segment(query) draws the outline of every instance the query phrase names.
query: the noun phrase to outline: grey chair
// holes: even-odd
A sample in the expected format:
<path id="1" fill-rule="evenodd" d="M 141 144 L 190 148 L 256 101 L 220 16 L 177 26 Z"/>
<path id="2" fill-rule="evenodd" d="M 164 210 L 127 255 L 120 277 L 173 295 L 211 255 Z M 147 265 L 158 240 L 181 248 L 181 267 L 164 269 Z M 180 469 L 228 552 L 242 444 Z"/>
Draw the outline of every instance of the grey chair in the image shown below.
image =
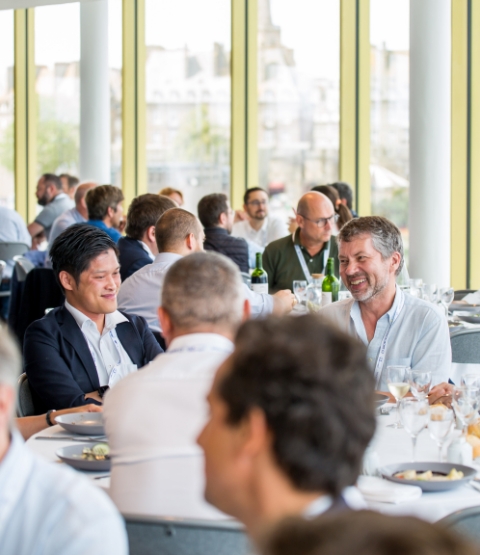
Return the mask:
<path id="1" fill-rule="evenodd" d="M 230 521 L 214 521 L 160 517 L 124 515 L 128 537 L 130 555 L 247 555 L 253 553 L 243 528 L 239 523 Z"/>
<path id="2" fill-rule="evenodd" d="M 468 538 L 478 545 L 480 545 L 480 506 L 476 506 L 457 511 L 438 521 L 438 525 L 451 529 L 464 538 Z"/>
<path id="3" fill-rule="evenodd" d="M 18 386 L 17 409 L 17 416 L 20 417 L 31 416 L 35 415 L 35 410 L 31 393 L 27 378 L 26 373 L 22 373 L 18 380 Z"/>
<path id="4" fill-rule="evenodd" d="M 452 363 L 476 364 L 480 364 L 480 329 L 468 329 L 456 328 L 451 330 L 450 337 L 452 352 Z"/>
<path id="5" fill-rule="evenodd" d="M 27 276 L 29 272 L 35 268 L 35 265 L 29 260 L 23 256 L 16 256 L 14 259 L 15 263 L 14 270 L 16 274 L 17 280 L 19 283 L 25 281 Z"/>
<path id="6" fill-rule="evenodd" d="M 9 242 L 0 242 L 0 260 L 8 262 L 8 261 L 13 259 L 15 256 L 22 255 L 29 250 L 29 246 L 23 243 Z M 0 292 L 0 297 L 10 297 L 10 290 Z"/>
<path id="7" fill-rule="evenodd" d="M 0 260 L 0 282 L 1 282 L 6 265 L 6 262 L 2 260 Z"/>

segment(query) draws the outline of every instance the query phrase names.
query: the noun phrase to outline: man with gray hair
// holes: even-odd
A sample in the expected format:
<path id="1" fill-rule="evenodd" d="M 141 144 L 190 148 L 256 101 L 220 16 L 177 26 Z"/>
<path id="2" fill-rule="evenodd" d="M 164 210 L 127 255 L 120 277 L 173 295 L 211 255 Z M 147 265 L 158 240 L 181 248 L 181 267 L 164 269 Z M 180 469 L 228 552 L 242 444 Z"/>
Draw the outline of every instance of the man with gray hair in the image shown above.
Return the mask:
<path id="1" fill-rule="evenodd" d="M 245 299 L 242 280 L 238 267 L 229 259 L 217 253 L 197 252 L 181 258 L 171 265 L 164 278 L 158 315 L 168 350 L 137 375 L 124 378 L 106 397 L 104 407 L 104 421 L 111 451 L 112 464 L 110 495 L 121 512 L 195 518 L 219 518 L 223 515 L 203 500 L 203 456 L 195 440 L 208 416 L 208 407 L 205 399 L 217 368 L 233 352 L 233 338 L 243 319 L 248 318 L 250 310 L 249 302 Z"/>
<path id="2" fill-rule="evenodd" d="M 0 330 L 0 553 L 20 555 L 60 553 L 66 555 L 85 553 L 116 555 L 127 555 L 127 541 L 124 523 L 107 495 L 76 472 L 37 458 L 26 446 L 13 424 L 16 398 L 16 384 L 21 366 L 20 354 L 12 339 L 4 329 Z"/>
<path id="3" fill-rule="evenodd" d="M 432 370 L 433 385 L 448 381 L 451 363 L 451 351 L 448 327 L 444 314 L 435 305 L 404 293 L 396 284 L 396 278 L 404 264 L 403 244 L 400 231 L 394 224 L 385 218 L 377 216 L 369 216 L 351 220 L 344 225 L 337 236 L 341 279 L 351 293 L 353 298 L 340 301 L 324 308 L 321 312 L 335 322 L 342 329 L 358 337 L 367 347 L 367 356 L 375 377 L 377 390 L 387 391 L 387 367 L 397 365 L 410 367 L 414 370 Z"/>

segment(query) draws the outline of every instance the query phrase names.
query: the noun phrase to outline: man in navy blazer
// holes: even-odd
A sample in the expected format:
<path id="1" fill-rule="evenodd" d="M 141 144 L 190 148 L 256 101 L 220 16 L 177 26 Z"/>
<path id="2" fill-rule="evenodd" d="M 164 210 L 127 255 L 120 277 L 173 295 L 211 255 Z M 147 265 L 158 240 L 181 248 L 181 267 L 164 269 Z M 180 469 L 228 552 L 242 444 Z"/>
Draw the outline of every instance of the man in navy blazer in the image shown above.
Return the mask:
<path id="1" fill-rule="evenodd" d="M 126 375 L 146 365 L 163 351 L 152 334 L 143 318 L 122 313 L 117 310 L 117 293 L 120 286 L 119 266 L 116 246 L 113 240 L 102 230 L 86 224 L 75 224 L 63 232 L 54 242 L 50 251 L 53 269 L 66 298 L 65 305 L 49 312 L 46 316 L 30 325 L 25 334 L 24 347 L 24 364 L 37 413 L 92 403 L 101 404 L 104 393 Z"/>
<path id="2" fill-rule="evenodd" d="M 146 265 L 151 264 L 158 253 L 155 237 L 155 224 L 162 214 L 169 209 L 176 207 L 176 203 L 165 196 L 153 194 L 144 194 L 135 198 L 130 205 L 127 216 L 126 237 L 121 238 L 118 243 L 121 279 L 124 281 L 135 272 Z"/>

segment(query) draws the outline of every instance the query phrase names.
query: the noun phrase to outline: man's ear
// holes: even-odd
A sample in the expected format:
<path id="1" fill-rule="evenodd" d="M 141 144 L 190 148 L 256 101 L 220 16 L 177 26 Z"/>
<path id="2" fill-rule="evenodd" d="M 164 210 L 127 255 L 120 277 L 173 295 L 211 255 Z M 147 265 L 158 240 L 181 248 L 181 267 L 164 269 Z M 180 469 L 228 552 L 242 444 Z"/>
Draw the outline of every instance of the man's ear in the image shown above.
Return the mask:
<path id="1" fill-rule="evenodd" d="M 222 227 L 225 227 L 227 225 L 228 221 L 228 215 L 225 211 L 224 213 L 220 214 L 219 223 Z"/>
<path id="2" fill-rule="evenodd" d="M 173 331 L 173 327 L 171 319 L 167 311 L 161 306 L 158 309 L 158 316 L 162 332 L 161 332 L 164 338 L 168 347 Z"/>
<path id="3" fill-rule="evenodd" d="M 77 285 L 73 276 L 67 272 L 62 270 L 59 274 L 59 280 L 63 288 L 66 290 L 72 291 L 72 290 L 76 289 Z"/>
<path id="4" fill-rule="evenodd" d="M 156 241 L 155 236 L 155 226 L 150 226 L 147 230 L 147 236 L 149 241 L 153 243 L 157 242 Z"/>
<path id="5" fill-rule="evenodd" d="M 109 206 L 107 209 L 107 213 L 106 216 L 110 218 L 112 218 L 114 215 L 116 211 L 113 207 Z"/>
<path id="6" fill-rule="evenodd" d="M 392 256 L 392 268 L 396 271 L 400 265 L 401 257 L 400 253 L 396 252 L 394 252 Z"/>
<path id="7" fill-rule="evenodd" d="M 196 244 L 197 244 L 195 235 L 194 233 L 190 233 L 186 238 L 185 240 L 185 244 L 188 250 L 193 251 L 197 250 L 196 249 Z"/>
<path id="8" fill-rule="evenodd" d="M 239 441 L 241 441 L 241 448 L 244 454 L 251 456 L 255 456 L 266 450 L 270 450 L 270 435 L 264 412 L 258 408 L 252 408 L 244 419 L 240 425 L 242 429 L 240 434 Z"/>

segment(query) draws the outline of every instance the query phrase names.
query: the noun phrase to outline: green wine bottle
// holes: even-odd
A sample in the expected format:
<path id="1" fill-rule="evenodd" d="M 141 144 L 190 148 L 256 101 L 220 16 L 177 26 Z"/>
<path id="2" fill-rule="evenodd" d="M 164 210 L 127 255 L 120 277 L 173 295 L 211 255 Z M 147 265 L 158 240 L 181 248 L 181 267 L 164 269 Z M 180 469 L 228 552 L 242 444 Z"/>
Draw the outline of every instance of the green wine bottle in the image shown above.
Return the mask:
<path id="1" fill-rule="evenodd" d="M 327 262 L 326 270 L 326 274 L 322 284 L 322 306 L 326 306 L 329 304 L 338 300 L 339 285 L 339 281 L 334 274 L 334 258 L 329 258 Z"/>
<path id="2" fill-rule="evenodd" d="M 251 289 L 255 292 L 260 293 L 264 293 L 268 294 L 268 276 L 262 265 L 262 253 L 258 252 L 256 254 L 256 266 L 252 273 L 251 278 Z"/>

